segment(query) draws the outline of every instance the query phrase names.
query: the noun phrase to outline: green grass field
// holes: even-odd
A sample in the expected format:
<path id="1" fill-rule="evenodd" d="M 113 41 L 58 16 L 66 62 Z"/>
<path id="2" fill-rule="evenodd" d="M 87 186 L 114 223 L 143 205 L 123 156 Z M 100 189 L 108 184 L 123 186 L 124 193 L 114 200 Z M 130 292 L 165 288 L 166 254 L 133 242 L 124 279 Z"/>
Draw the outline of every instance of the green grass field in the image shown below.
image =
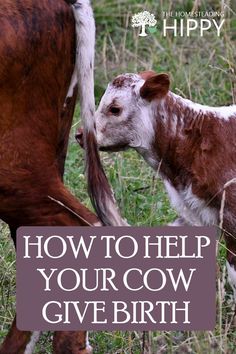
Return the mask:
<path id="1" fill-rule="evenodd" d="M 97 26 L 96 74 L 95 91 L 97 103 L 103 93 L 109 80 L 123 72 L 135 72 L 151 69 L 161 72 L 168 72 L 172 80 L 172 91 L 203 104 L 214 105 L 227 105 L 236 101 L 236 1 L 216 0 L 153 0 L 140 2 L 136 0 L 93 0 Z M 219 250 L 218 261 L 217 298 L 217 321 L 215 330 L 210 332 L 95 332 L 90 334 L 90 340 L 96 354 L 118 354 L 197 353 L 201 354 L 220 353 L 236 353 L 236 333 L 231 325 L 233 310 L 232 293 L 226 282 L 224 259 L 225 252 L 223 247 Z M 171 208 L 162 184 L 158 177 L 135 152 L 129 151 L 124 153 L 112 154 L 102 153 L 102 159 L 123 215 L 130 224 L 154 226 L 163 225 L 174 220 L 177 214 Z M 189 11 L 193 9 L 204 10 L 221 10 L 224 2 L 226 6 L 226 22 L 221 36 L 217 37 L 214 33 L 210 32 L 201 38 L 197 33 L 190 38 L 183 38 L 170 36 L 163 38 L 159 31 L 144 38 L 138 37 L 138 30 L 130 27 L 131 15 L 146 9 L 160 17 L 161 11 Z M 14 316 L 15 306 L 15 256 L 7 226 L 1 223 L 0 261 L 0 340 L 4 337 Z M 79 123 L 79 109 L 77 109 L 71 134 L 66 167 L 65 182 L 69 189 L 87 206 L 91 206 L 86 190 L 83 152 L 75 142 L 74 135 Z M 42 354 L 51 353 L 51 333 L 45 333 L 40 340 L 35 353 Z"/>

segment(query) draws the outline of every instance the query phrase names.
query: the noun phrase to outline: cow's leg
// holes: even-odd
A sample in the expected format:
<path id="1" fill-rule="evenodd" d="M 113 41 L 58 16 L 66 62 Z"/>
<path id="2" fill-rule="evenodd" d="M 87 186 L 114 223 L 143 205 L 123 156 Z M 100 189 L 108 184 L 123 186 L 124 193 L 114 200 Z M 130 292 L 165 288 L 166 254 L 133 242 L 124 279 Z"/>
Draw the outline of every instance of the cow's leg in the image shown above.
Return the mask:
<path id="1" fill-rule="evenodd" d="M 16 318 L 15 318 L 12 324 L 11 328 L 0 349 L 0 354 L 32 354 L 35 346 L 39 338 L 40 334 L 40 332 L 20 331 L 17 329 L 16 324 Z"/>
<path id="2" fill-rule="evenodd" d="M 56 354 L 88 354 L 92 353 L 92 349 L 88 343 L 87 332 L 84 331 L 76 332 L 60 331 L 62 332 L 55 332 L 53 340 L 53 353 Z"/>
<path id="3" fill-rule="evenodd" d="M 9 223 L 8 217 L 12 218 L 16 224 L 10 224 L 11 236 L 16 245 L 16 231 L 18 226 L 25 225 L 40 225 L 49 226 L 53 225 L 62 226 L 80 226 L 97 225 L 99 221 L 96 216 L 79 202 L 64 186 L 59 175 L 53 177 L 53 173 L 50 173 L 50 180 L 53 179 L 54 183 L 44 186 L 45 194 L 38 190 L 29 191 L 29 195 L 25 194 L 23 200 L 14 199 L 14 194 L 9 195 L 9 202 L 12 206 L 11 211 L 12 214 L 6 214 L 2 213 L 1 217 Z M 39 337 L 39 332 L 19 331 L 16 327 L 16 320 L 14 319 L 12 326 L 0 350 L 0 354 L 31 354 Z M 91 353 L 91 348 L 88 346 L 85 331 L 80 331 L 76 332 L 56 332 L 53 341 L 54 353 L 59 354 L 64 354 L 68 353 L 85 354 Z M 54 200 L 50 199 L 47 195 L 52 196 Z M 4 202 L 7 203 L 7 197 L 5 196 Z M 38 184 L 40 187 L 40 178 Z"/>
<path id="4" fill-rule="evenodd" d="M 33 353 L 33 349 L 40 336 L 40 332 L 20 331 L 17 329 L 16 324 L 16 316 L 13 321 L 10 329 L 0 349 L 0 354 L 29 354 Z M 14 241 L 15 241 L 16 237 L 16 231 L 15 227 L 8 226 L 10 227 L 11 236 Z"/>
<path id="5" fill-rule="evenodd" d="M 40 332 L 36 331 L 32 332 L 28 331 L 19 331 L 16 326 L 16 319 L 14 319 L 10 330 L 2 345 L 0 350 L 0 354 L 33 354 L 35 346 L 40 336 Z M 89 345 L 86 331 L 82 331 L 72 332 L 67 331 L 65 332 L 55 332 L 53 339 L 53 354 L 92 354 L 92 349 Z"/>

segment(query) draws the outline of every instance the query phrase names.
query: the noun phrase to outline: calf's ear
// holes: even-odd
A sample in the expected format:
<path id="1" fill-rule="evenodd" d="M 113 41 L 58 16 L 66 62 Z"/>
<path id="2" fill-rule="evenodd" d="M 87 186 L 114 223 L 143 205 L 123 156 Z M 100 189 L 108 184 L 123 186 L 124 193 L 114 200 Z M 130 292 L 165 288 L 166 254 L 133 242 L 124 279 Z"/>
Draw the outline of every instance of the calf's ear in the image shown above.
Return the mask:
<path id="1" fill-rule="evenodd" d="M 170 85 L 170 79 L 168 74 L 163 73 L 163 74 L 150 75 L 146 80 L 143 86 L 141 87 L 140 92 L 140 96 L 148 101 L 151 101 L 155 99 L 160 99 L 162 98 L 168 93 Z"/>

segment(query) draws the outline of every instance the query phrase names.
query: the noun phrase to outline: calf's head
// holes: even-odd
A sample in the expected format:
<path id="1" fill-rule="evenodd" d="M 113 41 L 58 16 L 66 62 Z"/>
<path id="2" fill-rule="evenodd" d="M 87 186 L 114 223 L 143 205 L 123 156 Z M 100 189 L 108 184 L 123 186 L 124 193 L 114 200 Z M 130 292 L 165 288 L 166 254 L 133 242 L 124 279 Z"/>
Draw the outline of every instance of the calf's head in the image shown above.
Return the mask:
<path id="1" fill-rule="evenodd" d="M 145 148 L 154 133 L 154 128 L 155 122 L 153 118 L 155 109 L 158 109 L 158 102 L 163 100 L 168 92 L 170 83 L 168 74 L 157 74 L 151 71 L 138 74 L 126 74 L 118 76 L 113 82 L 109 84 L 102 98 L 95 115 L 97 134 L 97 140 L 100 150 L 113 151 L 123 150 L 129 147 L 138 148 Z"/>

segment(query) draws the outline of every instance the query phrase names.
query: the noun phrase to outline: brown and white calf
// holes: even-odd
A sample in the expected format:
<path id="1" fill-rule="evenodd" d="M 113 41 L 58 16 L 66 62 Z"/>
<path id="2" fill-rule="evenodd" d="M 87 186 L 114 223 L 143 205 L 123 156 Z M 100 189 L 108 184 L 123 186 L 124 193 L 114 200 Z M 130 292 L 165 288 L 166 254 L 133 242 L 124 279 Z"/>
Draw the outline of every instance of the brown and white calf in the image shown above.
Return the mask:
<path id="1" fill-rule="evenodd" d="M 138 74 L 125 74 L 117 77 L 108 87 L 101 101 L 96 113 L 97 140 L 101 150 L 116 151 L 128 148 L 134 148 L 154 170 L 158 171 L 163 180 L 171 202 L 181 218 L 174 224 L 186 223 L 192 225 L 219 225 L 221 213 L 227 249 L 227 266 L 230 279 L 236 294 L 236 182 L 236 159 L 236 106 L 222 107 L 209 107 L 194 103 L 175 94 L 169 90 L 170 80 L 167 74 L 157 74 L 151 71 Z M 222 205 L 222 195 L 225 188 L 225 201 Z M 80 133 L 77 138 L 82 138 Z"/>
<path id="2" fill-rule="evenodd" d="M 0 30 L 1 34 L 0 49 L 0 218 L 9 225 L 15 243 L 17 227 L 29 225 L 58 226 L 73 225 L 84 226 L 101 224 L 96 216 L 77 200 L 63 184 L 63 176 L 69 136 L 78 90 L 81 104 L 81 113 L 86 129 L 86 156 L 90 190 L 90 194 L 102 222 L 115 225 L 123 222 L 115 205 L 111 190 L 108 184 L 100 162 L 95 138 L 94 117 L 95 108 L 93 71 L 95 35 L 95 25 L 89 0 L 5 0 L 0 2 Z M 31 354 L 40 332 L 18 331 L 15 319 L 10 330 L 0 349 L 0 354 Z M 58 332 L 54 334 L 53 353 L 90 354 L 90 348 L 87 344 L 85 331 L 77 332 Z"/>

